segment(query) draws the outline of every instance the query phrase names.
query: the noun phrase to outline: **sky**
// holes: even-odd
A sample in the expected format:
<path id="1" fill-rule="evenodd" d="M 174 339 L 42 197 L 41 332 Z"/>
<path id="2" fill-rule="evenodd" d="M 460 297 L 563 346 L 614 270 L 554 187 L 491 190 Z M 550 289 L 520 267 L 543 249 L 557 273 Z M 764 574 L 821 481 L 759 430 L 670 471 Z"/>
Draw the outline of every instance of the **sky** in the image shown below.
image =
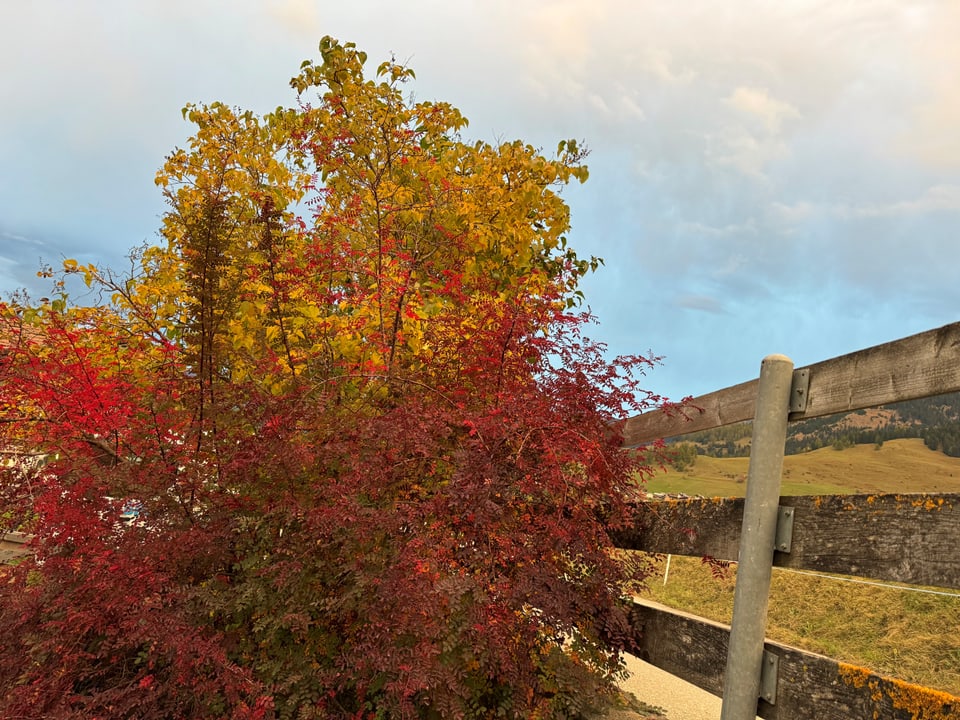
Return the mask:
<path id="1" fill-rule="evenodd" d="M 590 147 L 590 180 L 563 191 L 572 212 L 571 244 L 583 256 L 603 256 L 607 265 L 582 284 L 587 303 L 599 321 L 588 333 L 615 354 L 652 354 L 663 358 L 644 378 L 647 389 L 678 401 L 755 378 L 764 355 L 782 352 L 802 366 L 960 320 L 960 43 L 960 4 L 952 0 L 732 0 L 724 2 L 693 0 L 339 0 L 0 0 L 0 295 L 25 286 L 35 298 L 46 291 L 35 276 L 39 265 L 74 258 L 123 272 L 130 248 L 155 241 L 165 205 L 153 179 L 166 154 L 187 142 L 192 129 L 179 112 L 187 102 L 221 102 L 262 113 L 296 101 L 288 82 L 304 59 L 317 59 L 319 38 L 328 34 L 368 52 L 370 72 L 391 56 L 416 70 L 416 99 L 449 101 L 471 121 L 464 138 L 494 142 L 518 138 L 551 152 L 560 139 L 576 138 Z"/>

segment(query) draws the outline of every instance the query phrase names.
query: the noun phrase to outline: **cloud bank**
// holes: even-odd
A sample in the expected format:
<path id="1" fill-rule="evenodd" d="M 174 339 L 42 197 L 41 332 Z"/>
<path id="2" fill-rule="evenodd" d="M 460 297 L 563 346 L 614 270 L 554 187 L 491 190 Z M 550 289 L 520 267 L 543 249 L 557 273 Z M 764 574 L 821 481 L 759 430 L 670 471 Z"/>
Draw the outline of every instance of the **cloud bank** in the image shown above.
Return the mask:
<path id="1" fill-rule="evenodd" d="M 163 207 L 152 178 L 165 153 L 184 142 L 190 130 L 178 113 L 185 102 L 219 100 L 261 111 L 294 101 L 286 82 L 324 33 L 354 41 L 376 62 L 392 55 L 416 68 L 416 96 L 449 100 L 471 119 L 468 135 L 488 140 L 522 138 L 548 149 L 570 136 L 592 147 L 590 182 L 566 191 L 573 213 L 572 243 L 584 253 L 605 256 L 608 266 L 585 284 L 588 301 L 601 320 L 594 333 L 616 352 L 654 351 L 666 361 L 648 377 L 653 390 L 675 397 L 705 392 L 755 376 L 763 355 L 781 351 L 806 364 L 959 319 L 960 279 L 960 88 L 953 77 L 960 62 L 960 6 L 946 0 L 856 3 L 804 1 L 718 3 L 620 0 L 459 3 L 419 0 L 334 5 L 313 0 L 154 2 L 5 3 L 0 23 L 11 30 L 0 54 L 5 67 L 18 69 L 0 76 L 0 231 L 0 290 L 32 282 L 38 252 L 49 262 L 77 254 L 118 265 L 127 248 L 153 239 Z"/>

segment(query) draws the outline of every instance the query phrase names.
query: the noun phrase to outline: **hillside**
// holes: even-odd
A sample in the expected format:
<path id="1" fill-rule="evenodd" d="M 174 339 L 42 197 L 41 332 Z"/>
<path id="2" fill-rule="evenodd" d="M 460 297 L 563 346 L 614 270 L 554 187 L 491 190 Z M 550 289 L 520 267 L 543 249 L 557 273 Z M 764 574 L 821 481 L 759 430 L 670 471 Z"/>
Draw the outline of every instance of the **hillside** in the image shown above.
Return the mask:
<path id="1" fill-rule="evenodd" d="M 827 447 L 842 448 L 860 444 L 880 445 L 891 440 L 919 437 L 930 449 L 941 451 L 950 456 L 960 457 L 960 392 L 837 415 L 791 423 L 788 427 L 786 454 L 793 455 Z M 678 443 L 693 443 L 698 454 L 714 457 L 745 457 L 749 455 L 751 423 L 738 424 L 695 433 L 676 439 Z"/>
<path id="2" fill-rule="evenodd" d="M 837 449 L 829 447 L 785 457 L 781 495 L 896 492 L 960 492 L 960 459 L 928 448 L 920 438 L 907 438 L 888 441 L 881 444 L 863 444 Z M 680 492 L 710 496 L 735 496 L 744 494 L 749 457 L 716 458 L 702 455 L 682 471 L 671 467 L 657 474 L 646 483 L 649 492 Z"/>

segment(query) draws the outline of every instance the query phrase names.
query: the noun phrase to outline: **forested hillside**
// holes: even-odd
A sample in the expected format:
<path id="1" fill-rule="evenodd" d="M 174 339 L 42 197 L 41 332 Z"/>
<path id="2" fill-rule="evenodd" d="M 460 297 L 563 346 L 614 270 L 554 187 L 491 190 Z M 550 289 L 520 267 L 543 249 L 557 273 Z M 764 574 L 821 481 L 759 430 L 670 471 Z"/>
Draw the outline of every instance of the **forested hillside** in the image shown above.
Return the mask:
<path id="1" fill-rule="evenodd" d="M 865 410 L 796 422 L 789 425 L 786 446 L 786 454 L 796 454 L 830 446 L 840 449 L 857 444 L 871 443 L 879 445 L 888 440 L 903 438 L 922 438 L 927 447 L 954 457 L 960 457 L 960 392 L 916 400 Z M 750 455 L 751 423 L 739 423 L 677 438 L 679 443 L 693 443 L 698 454 L 716 457 L 740 457 Z"/>

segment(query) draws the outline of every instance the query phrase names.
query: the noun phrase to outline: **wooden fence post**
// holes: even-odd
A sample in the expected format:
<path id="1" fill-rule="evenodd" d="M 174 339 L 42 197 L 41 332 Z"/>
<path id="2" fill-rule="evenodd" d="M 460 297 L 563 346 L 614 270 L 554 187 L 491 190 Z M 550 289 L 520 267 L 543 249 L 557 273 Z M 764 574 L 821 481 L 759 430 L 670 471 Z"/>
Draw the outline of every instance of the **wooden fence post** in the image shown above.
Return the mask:
<path id="1" fill-rule="evenodd" d="M 775 540 L 782 468 L 794 362 L 782 355 L 769 355 L 762 361 L 758 387 L 742 527 L 732 623 L 725 673 L 721 720 L 753 720 L 756 716 L 761 680 L 765 628 Z"/>

